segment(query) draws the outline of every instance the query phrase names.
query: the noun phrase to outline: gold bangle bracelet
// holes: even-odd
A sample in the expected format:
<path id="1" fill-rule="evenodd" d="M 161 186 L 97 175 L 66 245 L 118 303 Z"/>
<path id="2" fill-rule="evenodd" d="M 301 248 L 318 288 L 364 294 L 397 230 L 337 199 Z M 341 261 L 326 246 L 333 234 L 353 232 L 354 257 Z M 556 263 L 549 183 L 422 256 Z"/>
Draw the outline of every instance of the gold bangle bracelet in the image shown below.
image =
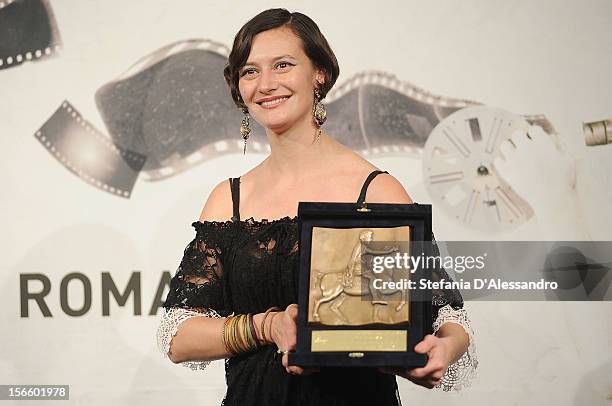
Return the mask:
<path id="1" fill-rule="evenodd" d="M 253 350 L 256 347 L 252 337 L 250 333 L 250 328 L 249 324 L 250 314 L 247 314 L 244 320 L 243 327 L 244 336 L 246 340 L 248 347 L 249 351 Z"/>
<path id="2" fill-rule="evenodd" d="M 235 354 L 234 349 L 232 345 L 231 340 L 232 325 L 234 316 L 230 316 L 229 318 L 228 316 L 226 323 L 225 336 L 225 340 L 227 348 L 229 353 L 233 355 Z"/>
<path id="3" fill-rule="evenodd" d="M 249 346 L 250 349 L 254 349 L 257 348 L 257 344 L 253 337 L 251 327 L 252 314 L 248 313 L 250 314 L 247 314 L 246 320 L 244 325 L 245 335 L 247 339 Z"/>
<path id="4" fill-rule="evenodd" d="M 249 313 L 232 316 L 227 317 L 224 322 L 222 332 L 222 338 L 227 352 L 231 355 L 235 355 L 252 351 L 259 347 L 259 343 L 253 321 L 253 315 Z M 264 316 L 262 328 L 265 328 L 265 319 L 270 311 L 278 308 L 270 308 Z"/>
<path id="5" fill-rule="evenodd" d="M 231 328 L 230 324 L 233 316 L 230 316 L 225 319 L 222 331 L 222 334 L 223 342 L 225 346 L 227 352 L 231 355 L 235 354 L 234 353 L 230 343 L 228 335 Z"/>
<path id="6" fill-rule="evenodd" d="M 239 315 L 235 323 L 234 328 L 234 332 L 235 344 L 237 352 L 240 353 L 244 352 L 244 343 L 241 331 L 242 321 L 244 317 L 244 315 Z"/>
<path id="7" fill-rule="evenodd" d="M 244 327 L 245 325 L 246 317 L 245 315 L 241 315 L 236 327 L 237 332 L 237 336 L 238 346 L 241 352 L 245 352 L 248 351 L 248 344 L 247 339 L 245 335 L 245 331 Z"/>
<path id="8" fill-rule="evenodd" d="M 235 355 L 241 352 L 239 347 L 237 334 L 236 329 L 236 328 L 240 319 L 240 316 L 234 316 L 232 319 L 229 330 L 228 339 L 231 349 L 232 347 L 232 351 Z"/>

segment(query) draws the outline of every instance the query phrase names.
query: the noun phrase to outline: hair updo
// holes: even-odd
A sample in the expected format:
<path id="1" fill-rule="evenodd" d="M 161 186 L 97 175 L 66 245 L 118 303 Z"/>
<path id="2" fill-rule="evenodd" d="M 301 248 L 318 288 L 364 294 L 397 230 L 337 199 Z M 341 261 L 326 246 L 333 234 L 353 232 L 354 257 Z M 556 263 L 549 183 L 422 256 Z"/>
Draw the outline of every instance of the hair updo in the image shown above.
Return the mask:
<path id="1" fill-rule="evenodd" d="M 324 84 L 318 89 L 323 99 L 333 86 L 339 74 L 339 68 L 337 60 L 331 48 L 315 22 L 307 16 L 298 12 L 290 12 L 282 8 L 275 8 L 266 10 L 258 14 L 246 23 L 236 34 L 231 52 L 223 72 L 226 81 L 230 89 L 231 95 L 236 105 L 240 108 L 246 107 L 240 95 L 239 88 L 239 71 L 245 64 L 250 53 L 253 39 L 259 33 L 275 28 L 286 27 L 292 30 L 301 40 L 304 51 L 315 68 L 322 70 L 325 76 Z"/>

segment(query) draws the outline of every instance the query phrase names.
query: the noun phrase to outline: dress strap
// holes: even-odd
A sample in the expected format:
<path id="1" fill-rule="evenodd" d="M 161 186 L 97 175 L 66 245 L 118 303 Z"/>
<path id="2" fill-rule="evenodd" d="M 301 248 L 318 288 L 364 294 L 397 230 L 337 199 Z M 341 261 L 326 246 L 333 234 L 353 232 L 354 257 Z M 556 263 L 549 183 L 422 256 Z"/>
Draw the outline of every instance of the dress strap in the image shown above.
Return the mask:
<path id="1" fill-rule="evenodd" d="M 357 205 L 361 206 L 365 203 L 365 199 L 367 191 L 367 189 L 372 180 L 378 175 L 382 173 L 389 173 L 386 171 L 374 170 L 376 171 L 371 172 L 366 179 L 361 189 L 359 197 L 357 201 Z"/>
<path id="2" fill-rule="evenodd" d="M 231 219 L 235 222 L 240 220 L 239 208 L 240 196 L 240 177 L 236 178 L 229 178 L 233 207 L 233 215 Z"/>

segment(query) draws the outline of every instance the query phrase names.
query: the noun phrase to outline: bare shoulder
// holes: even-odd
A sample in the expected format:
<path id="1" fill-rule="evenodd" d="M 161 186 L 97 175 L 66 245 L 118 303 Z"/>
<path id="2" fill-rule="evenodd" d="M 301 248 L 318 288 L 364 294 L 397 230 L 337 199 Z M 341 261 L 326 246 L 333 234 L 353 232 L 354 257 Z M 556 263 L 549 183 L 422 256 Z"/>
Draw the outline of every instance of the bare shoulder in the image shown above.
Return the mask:
<path id="1" fill-rule="evenodd" d="M 371 182 L 367 192 L 366 201 L 372 203 L 389 203 L 408 204 L 413 203 L 412 199 L 403 186 L 394 176 L 386 173 L 383 173 L 376 176 Z"/>
<path id="2" fill-rule="evenodd" d="M 231 190 L 228 178 L 215 186 L 209 195 L 200 214 L 200 221 L 223 221 L 230 220 L 232 215 L 232 209 Z"/>
<path id="3" fill-rule="evenodd" d="M 370 203 L 391 203 L 408 204 L 413 203 L 412 199 L 403 186 L 394 176 L 386 173 L 380 173 L 371 182 L 367 190 L 366 201 Z M 346 147 L 347 151 L 344 155 L 346 160 L 343 166 L 353 168 L 350 176 L 362 183 L 373 170 L 381 170 L 360 155 Z"/>

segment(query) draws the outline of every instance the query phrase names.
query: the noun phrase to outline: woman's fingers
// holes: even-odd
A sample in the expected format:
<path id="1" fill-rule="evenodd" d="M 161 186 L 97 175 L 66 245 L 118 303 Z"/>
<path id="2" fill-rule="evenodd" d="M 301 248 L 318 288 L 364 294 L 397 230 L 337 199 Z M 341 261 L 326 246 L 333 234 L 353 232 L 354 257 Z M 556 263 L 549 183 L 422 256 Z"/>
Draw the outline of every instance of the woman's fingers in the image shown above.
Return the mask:
<path id="1" fill-rule="evenodd" d="M 296 321 L 298 308 L 297 304 L 291 304 L 285 309 L 284 338 L 284 346 L 281 350 L 293 351 L 296 347 L 297 329 L 295 321 Z"/>
<path id="2" fill-rule="evenodd" d="M 428 361 L 426 365 L 422 367 L 412 369 L 408 371 L 408 378 L 421 379 L 427 378 L 432 379 L 440 379 L 445 371 L 446 366 L 444 356 L 444 348 L 439 338 L 432 335 L 427 335 L 423 340 L 415 346 L 415 351 L 421 353 L 428 353 Z"/>
<path id="3" fill-rule="evenodd" d="M 385 373 L 397 375 L 409 380 L 421 386 L 431 389 L 439 383 L 439 380 L 433 379 L 416 378 L 410 375 L 410 370 L 404 370 L 393 368 L 394 369 L 388 368 L 380 368 L 379 371 Z"/>
<path id="4" fill-rule="evenodd" d="M 298 309 L 298 305 L 296 304 L 291 304 L 286 308 L 285 312 L 294 323 L 297 321 Z"/>
<path id="5" fill-rule="evenodd" d="M 272 336 L 274 341 L 280 351 L 291 351 L 295 349 L 296 343 L 297 330 L 295 321 L 297 317 L 297 304 L 290 304 L 285 310 L 274 315 L 273 321 L 275 329 L 275 334 Z"/>
<path id="6" fill-rule="evenodd" d="M 439 360 L 434 357 L 430 357 L 428 363 L 424 367 L 416 368 L 409 370 L 408 375 L 413 378 L 420 379 L 442 370 L 444 365 Z"/>
<path id="7" fill-rule="evenodd" d="M 307 375 L 314 372 L 317 372 L 317 369 L 306 369 L 296 366 L 288 366 L 288 352 L 296 349 L 296 338 L 297 334 L 296 323 L 298 311 L 298 304 L 289 304 L 282 315 L 283 319 L 282 328 L 282 337 L 277 344 L 279 348 L 279 351 L 283 353 L 282 358 L 282 366 L 286 369 L 287 373 L 295 375 Z"/>
<path id="8" fill-rule="evenodd" d="M 289 374 L 296 375 L 303 375 L 304 373 L 304 369 L 300 367 L 296 366 L 290 366 L 287 368 L 286 369 Z"/>
<path id="9" fill-rule="evenodd" d="M 422 367 L 409 369 L 387 368 L 379 368 L 380 372 L 401 376 L 421 386 L 431 389 L 439 384 L 445 371 L 446 367 L 444 356 L 444 349 L 438 338 L 429 334 L 419 343 L 415 347 L 415 351 L 419 353 L 424 353 L 428 354 L 428 361 L 426 365 Z"/>
<path id="10" fill-rule="evenodd" d="M 429 334 L 425 336 L 423 340 L 418 343 L 414 348 L 415 352 L 425 354 L 423 353 L 428 353 L 430 350 L 436 346 L 438 338 L 430 334 Z"/>
<path id="11" fill-rule="evenodd" d="M 437 384 L 427 381 L 413 380 L 411 378 L 411 381 L 418 385 L 422 386 L 428 389 L 433 389 Z"/>
<path id="12" fill-rule="evenodd" d="M 283 354 L 282 360 L 282 364 L 285 368 L 287 372 L 288 373 L 294 375 L 305 375 L 303 376 L 309 375 L 316 372 L 319 372 L 319 368 L 305 368 L 307 369 L 297 366 L 289 366 L 288 363 L 288 356 L 287 354 Z"/>
<path id="13" fill-rule="evenodd" d="M 296 367 L 290 367 L 286 369 L 287 373 L 291 374 L 292 375 L 302 375 L 302 371 Z"/>

